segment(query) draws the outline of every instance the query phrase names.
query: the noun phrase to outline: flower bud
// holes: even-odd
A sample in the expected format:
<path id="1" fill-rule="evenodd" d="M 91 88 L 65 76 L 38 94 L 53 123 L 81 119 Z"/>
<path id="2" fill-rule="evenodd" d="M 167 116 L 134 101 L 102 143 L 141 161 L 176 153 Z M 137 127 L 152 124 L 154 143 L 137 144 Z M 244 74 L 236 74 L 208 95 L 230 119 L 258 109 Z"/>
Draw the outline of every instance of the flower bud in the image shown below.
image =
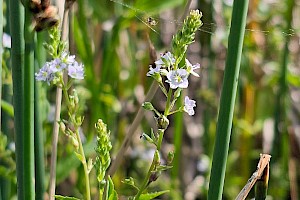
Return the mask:
<path id="1" fill-rule="evenodd" d="M 144 102 L 142 105 L 143 108 L 147 110 L 153 111 L 154 109 L 153 105 L 149 102 Z"/>
<path id="2" fill-rule="evenodd" d="M 59 123 L 59 127 L 62 133 L 65 133 L 66 128 L 65 124 L 61 121 L 59 122 L 57 123 Z"/>
<path id="3" fill-rule="evenodd" d="M 157 125 L 158 129 L 161 129 L 166 130 L 169 124 L 169 121 L 166 116 L 162 115 L 158 117 L 157 120 Z"/>
<path id="4" fill-rule="evenodd" d="M 170 151 L 168 154 L 167 159 L 167 165 L 170 165 L 172 162 L 174 158 L 174 151 Z"/>
<path id="5" fill-rule="evenodd" d="M 180 96 L 182 89 L 183 88 L 178 88 L 174 93 L 174 98 L 178 98 Z"/>
<path id="6" fill-rule="evenodd" d="M 77 151 L 79 149 L 79 145 L 78 141 L 75 137 L 71 136 L 71 139 L 72 143 L 76 149 Z"/>

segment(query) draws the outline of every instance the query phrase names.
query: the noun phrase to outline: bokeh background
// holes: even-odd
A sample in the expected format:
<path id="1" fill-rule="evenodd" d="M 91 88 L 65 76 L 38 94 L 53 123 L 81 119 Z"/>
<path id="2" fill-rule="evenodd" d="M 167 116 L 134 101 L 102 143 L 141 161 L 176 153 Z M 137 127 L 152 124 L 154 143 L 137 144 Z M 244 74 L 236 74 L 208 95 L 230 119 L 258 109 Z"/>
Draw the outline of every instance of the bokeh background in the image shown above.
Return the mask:
<path id="1" fill-rule="evenodd" d="M 271 154 L 269 189 L 267 198 L 276 200 L 288 199 L 299 200 L 300 118 L 300 65 L 300 0 L 295 0 L 250 0 L 244 42 L 238 91 L 236 102 L 224 190 L 223 199 L 234 199 L 256 169 L 260 153 Z M 85 117 L 82 135 L 87 155 L 94 158 L 95 138 L 94 123 L 101 117 L 111 131 L 111 138 L 113 146 L 112 159 L 116 155 L 129 128 L 153 80 L 145 75 L 151 63 L 150 46 L 154 45 L 157 55 L 170 50 L 172 36 L 181 25 L 187 0 L 138 0 L 134 1 L 108 0 L 77 0 L 69 14 L 69 36 L 70 52 L 84 63 L 86 75 L 84 82 L 78 82 L 75 86 L 79 92 L 82 108 L 82 113 Z M 193 63 L 201 63 L 200 78 L 191 77 L 189 89 L 184 92 L 197 101 L 196 114 L 192 117 L 180 112 L 171 117 L 170 124 L 162 147 L 162 157 L 166 158 L 166 153 L 173 149 L 176 153 L 172 169 L 165 173 L 149 189 L 172 189 L 160 199 L 181 199 L 190 200 L 207 198 L 207 194 L 221 89 L 225 64 L 232 7 L 232 0 L 195 0 L 191 2 L 190 9 L 199 9 L 202 13 L 203 26 L 198 31 L 195 41 L 188 49 L 187 57 Z M 14 147 L 13 119 L 9 106 L 12 102 L 12 85 L 9 47 L 3 50 L 2 75 L 2 109 L 0 159 L 1 199 L 16 199 L 16 180 Z M 152 113 L 147 112 L 136 132 L 129 148 L 124 155 L 124 159 L 113 179 L 121 199 L 133 194 L 133 190 L 121 181 L 131 176 L 140 181 L 147 171 L 153 155 L 153 147 L 139 138 L 143 132 L 150 133 L 150 128 L 156 126 Z M 84 190 L 83 173 L 82 167 L 73 153 L 73 147 L 67 137 L 60 133 L 58 147 L 57 194 L 81 197 Z M 42 113 L 45 168 L 45 189 L 48 185 L 52 130 L 54 115 L 55 89 L 46 85 L 41 86 L 39 102 L 42 106 Z M 158 90 L 152 102 L 159 109 L 164 109 L 164 95 Z M 4 2 L 4 22 L 3 29 L 8 35 L 10 29 L 8 21 L 8 0 Z M 96 179 L 91 178 L 93 196 L 97 191 Z M 38 37 L 47 42 L 47 32 L 40 32 Z M 62 12 L 63 1 L 54 1 Z M 43 59 L 47 59 L 46 54 L 43 50 L 39 50 Z M 62 117 L 67 116 L 63 106 Z M 254 196 L 251 191 L 249 199 Z"/>

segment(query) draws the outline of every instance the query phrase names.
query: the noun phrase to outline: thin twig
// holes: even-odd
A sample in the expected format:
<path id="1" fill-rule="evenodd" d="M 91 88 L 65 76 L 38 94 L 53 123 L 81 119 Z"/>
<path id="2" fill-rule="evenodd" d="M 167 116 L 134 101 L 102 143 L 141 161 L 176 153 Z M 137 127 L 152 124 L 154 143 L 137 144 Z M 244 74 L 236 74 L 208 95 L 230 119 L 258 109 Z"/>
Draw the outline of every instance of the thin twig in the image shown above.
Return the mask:
<path id="1" fill-rule="evenodd" d="M 59 87 L 57 87 L 56 94 L 56 101 L 54 125 L 53 129 L 52 148 L 51 161 L 50 168 L 49 197 L 50 200 L 54 200 L 55 191 L 56 179 L 56 173 L 57 153 L 57 148 L 58 138 L 59 128 L 60 114 L 61 110 L 62 94 L 62 89 Z M 61 38 L 63 41 L 67 39 L 67 20 L 69 8 L 64 10 L 62 25 L 61 27 L 62 31 Z"/>
<path id="2" fill-rule="evenodd" d="M 261 153 L 259 162 L 257 168 L 257 169 L 252 175 L 244 187 L 238 195 L 235 200 L 244 200 L 247 196 L 258 179 L 260 179 L 265 169 L 269 164 L 271 156 L 267 154 L 262 154 Z"/>

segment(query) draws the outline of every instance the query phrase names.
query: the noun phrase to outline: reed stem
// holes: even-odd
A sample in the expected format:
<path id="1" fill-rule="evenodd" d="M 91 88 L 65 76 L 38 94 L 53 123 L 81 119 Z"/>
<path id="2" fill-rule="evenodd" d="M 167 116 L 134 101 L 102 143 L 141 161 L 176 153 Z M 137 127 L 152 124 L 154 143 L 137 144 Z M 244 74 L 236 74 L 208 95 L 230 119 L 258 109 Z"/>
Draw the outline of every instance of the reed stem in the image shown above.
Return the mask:
<path id="1" fill-rule="evenodd" d="M 25 48 L 23 36 L 24 30 L 24 8 L 19 0 L 9 0 L 10 18 L 9 16 L 10 22 L 12 42 L 11 55 L 12 70 L 13 86 L 13 94 L 14 116 L 15 139 L 16 149 L 16 160 L 17 182 L 17 195 L 19 200 L 24 200 L 24 176 L 23 178 L 24 170 L 24 165 L 23 148 L 24 144 L 23 135 L 23 93 L 24 95 L 23 86 L 23 80 L 24 50 Z"/>
<path id="2" fill-rule="evenodd" d="M 235 0 L 233 4 L 232 18 L 230 31 L 228 43 L 228 53 L 226 61 L 225 71 L 222 91 L 220 103 L 220 107 L 217 126 L 216 137 L 213 158 L 210 181 L 208 195 L 208 200 L 222 200 L 222 194 L 223 190 L 225 175 L 226 165 L 228 154 L 229 145 L 231 133 L 233 114 L 235 101 L 238 82 L 242 49 L 245 29 L 248 6 L 249 0 Z"/>

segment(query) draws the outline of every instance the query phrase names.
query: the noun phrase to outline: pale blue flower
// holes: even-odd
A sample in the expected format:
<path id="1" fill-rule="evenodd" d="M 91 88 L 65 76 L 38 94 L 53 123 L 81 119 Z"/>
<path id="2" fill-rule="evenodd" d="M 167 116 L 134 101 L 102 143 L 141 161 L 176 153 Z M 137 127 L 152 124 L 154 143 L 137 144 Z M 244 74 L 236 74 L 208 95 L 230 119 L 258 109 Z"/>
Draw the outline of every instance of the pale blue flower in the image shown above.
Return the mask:
<path id="1" fill-rule="evenodd" d="M 42 67 L 38 73 L 35 73 L 35 77 L 37 81 L 46 81 L 49 86 L 51 82 L 55 77 L 56 73 L 62 71 L 63 69 L 60 64 L 61 64 L 60 59 L 55 59 L 49 62 L 46 62 L 44 66 Z"/>
<path id="2" fill-rule="evenodd" d="M 187 88 L 188 86 L 188 72 L 184 69 L 176 69 L 178 70 L 173 70 L 169 72 L 168 71 L 167 78 L 168 80 L 165 81 L 170 84 L 170 88 L 175 89 L 179 87 L 180 88 Z"/>
<path id="3" fill-rule="evenodd" d="M 159 73 L 160 71 L 161 66 L 160 65 L 156 65 L 155 69 L 154 67 L 153 69 L 151 64 L 150 66 L 149 68 L 149 72 L 145 75 L 150 76 L 151 76 L 156 73 Z"/>
<path id="4" fill-rule="evenodd" d="M 5 33 L 3 33 L 2 39 L 2 43 L 4 48 L 11 48 L 11 36 L 9 34 Z"/>
<path id="5" fill-rule="evenodd" d="M 61 55 L 61 59 L 63 63 L 70 64 L 72 64 L 76 62 L 75 57 L 75 55 L 70 55 L 66 52 L 64 51 Z"/>
<path id="6" fill-rule="evenodd" d="M 195 69 L 199 69 L 200 68 L 200 64 L 196 63 L 198 64 L 192 65 L 187 58 L 186 60 L 185 58 L 186 66 L 187 69 L 186 69 L 189 74 L 193 74 L 194 76 L 199 77 L 199 75 L 195 72 L 194 71 Z"/>
<path id="7" fill-rule="evenodd" d="M 175 59 L 173 55 L 169 52 L 168 52 L 164 54 L 161 54 L 161 58 L 159 60 L 155 61 L 156 66 L 167 67 L 173 66 L 174 65 L 176 60 Z"/>
<path id="8" fill-rule="evenodd" d="M 84 71 L 82 62 L 81 64 L 77 64 L 79 63 L 75 61 L 73 64 L 69 65 L 68 66 L 68 75 L 73 78 L 76 79 L 84 79 Z"/>
<path id="9" fill-rule="evenodd" d="M 188 115 L 189 115 L 191 116 L 195 114 L 194 107 L 196 107 L 196 101 L 191 99 L 187 96 L 185 96 L 184 109 L 184 111 L 188 113 Z"/>

